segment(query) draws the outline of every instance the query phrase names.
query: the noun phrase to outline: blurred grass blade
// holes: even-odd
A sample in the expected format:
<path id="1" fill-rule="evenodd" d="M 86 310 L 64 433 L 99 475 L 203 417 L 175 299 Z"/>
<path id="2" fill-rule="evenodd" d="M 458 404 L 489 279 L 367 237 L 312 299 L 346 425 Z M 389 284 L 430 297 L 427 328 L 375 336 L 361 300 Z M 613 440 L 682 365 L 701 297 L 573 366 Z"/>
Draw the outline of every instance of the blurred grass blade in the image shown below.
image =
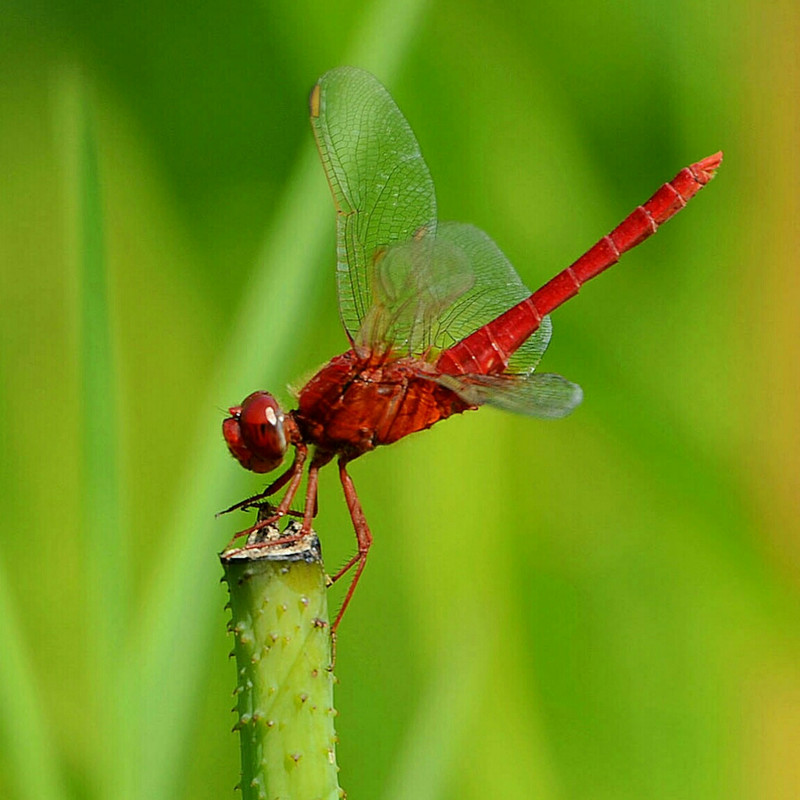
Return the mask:
<path id="1" fill-rule="evenodd" d="M 34 679 L 32 666 L 27 655 L 19 615 L 10 596 L 4 570 L 0 567 L 0 641 L 3 645 L 0 660 L 0 745 L 3 751 L 3 761 L 8 765 L 6 771 L 11 787 L 11 796 L 25 800 L 59 800 L 66 797 L 58 772 L 56 757 L 41 699 Z"/>
<path id="2" fill-rule="evenodd" d="M 323 252 L 329 247 L 333 262 L 333 211 L 309 131 L 308 141 L 269 229 L 251 284 L 243 293 L 243 306 L 228 346 L 221 351 L 218 371 L 211 383 L 213 393 L 204 405 L 210 412 L 200 417 L 196 443 L 183 462 L 190 465 L 162 548 L 158 552 L 151 591 L 140 606 L 139 623 L 127 661 L 129 668 L 125 690 L 131 713 L 130 744 L 136 753 L 134 772 L 120 788 L 119 796 L 163 800 L 174 797 L 188 738 L 195 724 L 189 711 L 199 687 L 203 651 L 207 645 L 215 604 L 222 601 L 217 584 L 218 569 L 212 556 L 220 543 L 220 525 L 213 525 L 213 512 L 229 503 L 234 474 L 225 456 L 218 432 L 220 420 L 216 407 L 236 396 L 237 387 L 265 384 L 271 379 L 286 379 L 283 369 L 298 323 L 312 312 L 307 303 L 318 280 L 334 280 L 333 269 L 324 277 L 315 273 Z M 404 3 L 401 14 L 391 0 L 379 0 L 343 60 L 363 66 L 390 82 L 415 32 L 427 0 Z M 280 296 L 280 307 L 268 305 L 267 298 Z"/>
<path id="3" fill-rule="evenodd" d="M 100 795 L 110 796 L 116 783 L 119 754 L 114 732 L 119 730 L 119 697 L 116 685 L 118 662 L 127 615 L 128 565 L 120 511 L 119 472 L 119 446 L 114 353 L 112 343 L 108 295 L 105 238 L 98 151 L 90 94 L 80 70 L 75 70 L 64 83 L 68 97 L 65 106 L 74 115 L 72 124 L 65 127 L 75 132 L 74 150 L 77 154 L 76 184 L 77 204 L 80 328 L 79 358 L 80 380 L 81 482 L 83 489 L 80 510 L 84 549 L 83 560 L 86 576 L 86 613 L 90 635 L 88 647 L 96 724 L 103 726 L 102 740 L 107 744 L 94 762 L 95 778 Z"/>
<path id="4" fill-rule="evenodd" d="M 126 613 L 127 562 L 121 528 L 119 477 L 119 448 L 115 364 L 110 326 L 101 192 L 96 138 L 89 99 L 84 91 L 78 99 L 79 127 L 80 300 L 81 306 L 80 337 L 82 465 L 83 504 L 82 513 L 86 563 L 89 575 L 91 628 L 99 662 L 105 666 L 119 650 Z"/>

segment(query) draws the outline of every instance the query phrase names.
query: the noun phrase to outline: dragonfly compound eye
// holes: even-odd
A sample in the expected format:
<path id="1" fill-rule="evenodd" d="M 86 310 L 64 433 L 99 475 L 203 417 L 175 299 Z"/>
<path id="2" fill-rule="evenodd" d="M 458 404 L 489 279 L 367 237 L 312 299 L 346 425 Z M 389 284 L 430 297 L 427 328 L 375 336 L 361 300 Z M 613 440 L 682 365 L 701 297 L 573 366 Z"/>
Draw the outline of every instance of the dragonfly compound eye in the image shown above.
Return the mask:
<path id="1" fill-rule="evenodd" d="M 245 468 L 258 473 L 270 472 L 280 465 L 287 448 L 284 414 L 275 398 L 267 392 L 259 391 L 248 396 L 241 405 L 230 409 L 231 415 L 223 421 L 223 434 L 230 451 Z"/>

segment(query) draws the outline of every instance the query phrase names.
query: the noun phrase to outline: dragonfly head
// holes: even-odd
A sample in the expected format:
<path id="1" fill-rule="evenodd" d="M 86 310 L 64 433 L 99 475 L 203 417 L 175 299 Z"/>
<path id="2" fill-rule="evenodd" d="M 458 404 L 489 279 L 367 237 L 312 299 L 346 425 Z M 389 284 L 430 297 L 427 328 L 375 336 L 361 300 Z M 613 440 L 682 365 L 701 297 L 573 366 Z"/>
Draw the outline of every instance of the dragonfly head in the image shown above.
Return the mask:
<path id="1" fill-rule="evenodd" d="M 287 448 L 286 418 L 277 401 L 270 393 L 258 391 L 251 394 L 240 405 L 229 409 L 230 416 L 223 421 L 223 435 L 230 451 L 243 467 L 257 473 L 270 472 L 281 464 Z"/>

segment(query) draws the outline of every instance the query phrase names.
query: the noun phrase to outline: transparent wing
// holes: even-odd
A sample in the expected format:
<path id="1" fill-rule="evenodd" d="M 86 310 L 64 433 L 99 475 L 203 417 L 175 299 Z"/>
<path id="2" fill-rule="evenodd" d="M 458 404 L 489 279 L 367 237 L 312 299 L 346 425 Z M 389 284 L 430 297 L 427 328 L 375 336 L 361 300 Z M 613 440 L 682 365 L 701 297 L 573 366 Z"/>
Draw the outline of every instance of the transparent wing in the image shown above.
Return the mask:
<path id="1" fill-rule="evenodd" d="M 476 406 L 490 405 L 517 413 L 543 418 L 559 418 L 568 415 L 582 400 L 583 394 L 580 387 L 557 374 L 536 373 L 527 376 L 511 375 L 441 375 L 436 379 L 438 383 L 456 393 L 462 400 Z"/>
<path id="2" fill-rule="evenodd" d="M 480 229 L 464 223 L 447 222 L 440 224 L 436 238 L 457 248 L 464 254 L 473 278 L 470 288 L 459 296 L 439 317 L 434 339 L 437 349 L 444 350 L 469 335 L 530 295 L 530 291 L 523 283 L 513 266 L 492 239 Z M 507 373 L 528 375 L 536 368 L 549 343 L 552 331 L 550 317 L 545 317 L 538 330 L 518 349 L 509 362 Z"/>
<path id="3" fill-rule="evenodd" d="M 356 344 L 378 351 L 391 347 L 395 352 L 422 356 L 432 360 L 441 352 L 489 322 L 530 294 L 510 263 L 492 240 L 482 231 L 467 224 L 447 222 L 439 224 L 436 234 L 425 233 L 378 253 L 373 261 L 369 310 L 355 339 Z M 540 327 L 512 357 L 507 371 L 514 374 L 529 374 L 535 369 L 548 345 L 551 333 L 550 319 L 546 317 Z"/>
<path id="4" fill-rule="evenodd" d="M 421 232 L 434 233 L 436 226 L 436 210 L 434 186 L 411 128 L 385 88 L 369 73 L 350 67 L 341 67 L 326 73 L 312 91 L 310 103 L 311 123 L 337 211 L 337 283 L 341 319 L 350 339 L 354 341 L 373 301 L 372 283 L 374 262 L 390 245 L 409 240 Z"/>
<path id="5" fill-rule="evenodd" d="M 474 278 L 466 253 L 459 247 L 445 240 L 428 234 L 394 246 L 378 254 L 375 260 L 371 284 L 372 303 L 355 338 L 355 344 L 365 346 L 375 353 L 391 349 L 396 354 L 428 355 L 436 347 L 435 336 L 441 315 L 473 286 Z"/>

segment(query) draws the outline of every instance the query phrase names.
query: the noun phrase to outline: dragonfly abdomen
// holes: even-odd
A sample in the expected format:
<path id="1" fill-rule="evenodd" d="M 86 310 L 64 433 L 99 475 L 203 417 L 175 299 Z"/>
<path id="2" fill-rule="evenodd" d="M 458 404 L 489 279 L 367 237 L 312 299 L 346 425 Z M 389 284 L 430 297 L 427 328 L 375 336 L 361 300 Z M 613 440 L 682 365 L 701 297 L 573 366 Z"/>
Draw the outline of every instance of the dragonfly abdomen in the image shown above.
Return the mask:
<path id="1" fill-rule="evenodd" d="M 722 153 L 717 153 L 683 169 L 669 182 L 662 185 L 647 202 L 635 209 L 613 230 L 601 239 L 582 256 L 528 297 L 441 354 L 436 365 L 442 372 L 450 374 L 496 374 L 505 370 L 512 355 L 538 328 L 543 317 L 577 294 L 581 286 L 617 262 L 621 255 L 653 235 L 662 224 L 679 212 L 698 191 L 712 179 L 722 159 Z"/>

